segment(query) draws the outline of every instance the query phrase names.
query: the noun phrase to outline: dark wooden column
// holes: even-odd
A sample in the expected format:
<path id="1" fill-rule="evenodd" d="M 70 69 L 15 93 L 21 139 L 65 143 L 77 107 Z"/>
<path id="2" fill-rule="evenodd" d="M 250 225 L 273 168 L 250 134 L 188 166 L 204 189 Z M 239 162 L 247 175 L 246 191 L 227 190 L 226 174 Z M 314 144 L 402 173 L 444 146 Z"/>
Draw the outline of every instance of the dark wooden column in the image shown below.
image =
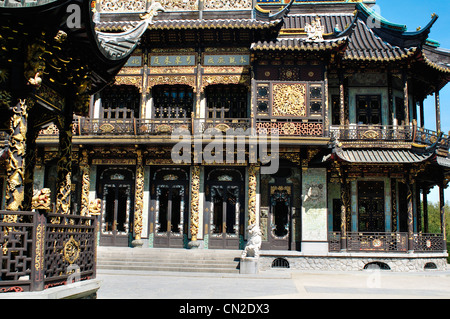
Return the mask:
<path id="1" fill-rule="evenodd" d="M 404 95 L 403 93 L 404 103 L 405 121 L 405 125 L 409 125 L 410 121 L 409 99 L 408 79 L 408 76 L 406 72 L 404 71 L 402 74 L 403 87 Z"/>
<path id="2" fill-rule="evenodd" d="M 344 76 L 343 71 L 339 71 L 339 92 L 340 100 L 339 98 L 340 104 L 340 124 L 341 126 L 345 125 L 345 93 Z"/>
<path id="3" fill-rule="evenodd" d="M 73 102 L 67 102 L 64 115 L 58 117 L 57 124 L 59 131 L 59 147 L 58 154 L 59 158 L 57 166 L 56 212 L 62 214 L 70 214 L 71 199 L 72 163 L 72 140 L 73 118 Z"/>
<path id="4" fill-rule="evenodd" d="M 428 223 L 428 206 L 427 195 L 429 194 L 429 190 L 428 188 L 424 188 L 423 191 L 423 219 L 424 227 L 423 229 L 424 233 L 428 233 L 429 232 Z"/>
<path id="5" fill-rule="evenodd" d="M 408 251 L 412 252 L 414 249 L 414 225 L 413 206 L 412 185 L 414 181 L 410 176 L 408 173 L 408 178 L 406 179 L 407 195 L 407 214 L 408 236 Z"/>
<path id="6" fill-rule="evenodd" d="M 439 90 L 436 90 L 435 93 L 435 100 L 436 118 L 436 132 L 441 132 L 441 124 L 440 99 L 440 94 Z"/>
<path id="7" fill-rule="evenodd" d="M 425 123 L 424 122 L 424 101 L 422 98 L 419 103 L 420 111 L 420 127 L 423 128 L 424 128 Z"/>
<path id="8" fill-rule="evenodd" d="M 444 191 L 445 187 L 444 183 L 441 183 L 439 186 L 439 197 L 440 211 L 441 231 L 441 232 L 443 236 L 444 243 L 446 243 L 446 233 L 445 214 L 445 204 Z"/>
<path id="9" fill-rule="evenodd" d="M 347 174 L 341 166 L 341 251 L 347 251 L 347 229 L 348 209 L 350 205 L 350 186 L 347 178 Z"/>

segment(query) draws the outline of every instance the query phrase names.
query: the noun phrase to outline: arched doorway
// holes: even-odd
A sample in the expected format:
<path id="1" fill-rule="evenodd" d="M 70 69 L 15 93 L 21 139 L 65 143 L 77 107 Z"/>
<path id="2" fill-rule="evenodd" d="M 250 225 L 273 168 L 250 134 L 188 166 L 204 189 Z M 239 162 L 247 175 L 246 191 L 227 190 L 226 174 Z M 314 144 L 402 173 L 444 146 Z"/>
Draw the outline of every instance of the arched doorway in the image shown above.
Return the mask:
<path id="1" fill-rule="evenodd" d="M 209 248 L 214 249 L 239 249 L 240 245 L 240 240 L 243 235 L 244 215 L 245 205 L 244 198 L 244 173 L 242 169 L 234 168 L 210 168 L 206 170 L 206 198 L 205 209 L 206 213 L 205 224 L 205 228 L 209 236 Z"/>
<path id="2" fill-rule="evenodd" d="M 154 226 L 152 228 L 154 235 L 154 247 L 177 248 L 183 248 L 187 239 L 189 216 L 188 202 L 189 194 L 188 182 L 189 182 L 188 168 L 154 168 L 152 175 L 152 194 L 150 211 L 150 217 Z"/>
<path id="3" fill-rule="evenodd" d="M 133 232 L 134 208 L 134 186 L 135 182 L 134 171 L 132 168 L 118 167 L 106 167 L 99 169 L 99 180 L 98 197 L 102 199 L 102 209 L 100 231 L 100 245 L 105 246 L 129 246 L 130 238 Z"/>

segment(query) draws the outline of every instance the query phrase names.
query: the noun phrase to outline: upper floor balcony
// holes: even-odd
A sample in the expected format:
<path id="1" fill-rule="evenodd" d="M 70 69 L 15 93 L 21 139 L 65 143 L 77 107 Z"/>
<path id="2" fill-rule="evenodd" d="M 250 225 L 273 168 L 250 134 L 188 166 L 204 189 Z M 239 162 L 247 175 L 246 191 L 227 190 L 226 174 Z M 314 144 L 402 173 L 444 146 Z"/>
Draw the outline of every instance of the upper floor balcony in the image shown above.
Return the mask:
<path id="1" fill-rule="evenodd" d="M 355 124 L 351 124 L 343 126 L 330 126 L 330 141 L 339 142 L 350 147 L 369 147 L 390 148 L 403 147 L 411 144 L 417 147 L 422 148 L 433 145 L 437 143 L 437 149 L 447 153 L 450 146 L 450 140 L 449 135 L 437 132 L 417 126 L 415 120 L 412 125 L 377 125 Z"/>
<path id="2" fill-rule="evenodd" d="M 328 130 L 324 127 L 323 120 L 266 119 L 234 118 L 213 119 L 209 118 L 181 118 L 147 119 L 136 118 L 130 119 L 103 119 L 75 118 L 73 128 L 73 138 L 81 138 L 83 141 L 94 137 L 116 137 L 129 138 L 134 137 L 142 139 L 153 137 L 169 138 L 173 133 L 183 132 L 195 135 L 209 133 L 211 129 L 216 129 L 224 134 L 238 132 L 247 136 L 258 136 L 277 135 L 281 138 L 288 137 L 292 139 L 319 138 L 324 139 L 328 142 L 338 142 L 350 147 L 400 148 L 413 145 L 424 148 L 437 143 L 437 149 L 443 152 L 448 152 L 450 147 L 450 139 L 449 135 L 422 128 L 415 125 L 375 125 L 351 124 L 343 126 L 330 126 Z M 40 137 L 45 138 L 58 136 L 59 132 L 54 124 L 40 131 Z M 4 140 L 8 136 L 4 134 Z"/>

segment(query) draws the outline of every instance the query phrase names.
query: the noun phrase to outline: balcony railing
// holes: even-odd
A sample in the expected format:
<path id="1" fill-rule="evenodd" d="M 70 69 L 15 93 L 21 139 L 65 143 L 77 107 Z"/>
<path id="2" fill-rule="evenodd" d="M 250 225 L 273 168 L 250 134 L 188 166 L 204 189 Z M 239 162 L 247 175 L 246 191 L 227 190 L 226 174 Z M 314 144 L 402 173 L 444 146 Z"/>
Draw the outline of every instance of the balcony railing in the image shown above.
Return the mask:
<path id="1" fill-rule="evenodd" d="M 383 147 L 384 143 L 413 143 L 424 147 L 432 145 L 437 142 L 440 136 L 436 132 L 413 125 L 409 126 L 393 125 L 363 125 L 351 124 L 344 126 L 331 126 L 327 133 L 322 119 L 267 119 L 235 118 L 213 119 L 206 118 L 182 119 L 126 119 L 122 120 L 104 119 L 76 118 L 74 122 L 73 131 L 73 136 L 100 135 L 127 135 L 138 136 L 169 135 L 176 129 L 184 129 L 193 134 L 204 133 L 207 129 L 215 128 L 224 133 L 230 129 L 241 129 L 245 131 L 250 128 L 254 128 L 257 135 L 273 135 L 299 137 L 329 137 L 331 141 L 345 142 L 367 145 Z M 437 148 L 447 153 L 450 147 L 450 137 L 443 133 Z M 59 134 L 58 128 L 53 124 L 40 132 L 40 136 L 54 136 Z M 9 138 L 4 131 L 0 136 L 0 142 Z"/>
<path id="2" fill-rule="evenodd" d="M 256 119 L 256 133 L 259 135 L 270 135 L 277 134 L 281 136 L 313 137 L 324 137 L 325 133 L 323 121 L 322 119 L 313 119 L 315 120 L 307 119 L 304 120 L 300 119 Z"/>
<path id="3" fill-rule="evenodd" d="M 350 252 L 406 252 L 409 250 L 413 250 L 416 252 L 442 252 L 446 251 L 446 244 L 442 234 L 428 234 L 418 233 L 414 235 L 413 247 L 408 247 L 408 233 L 400 232 L 346 232 L 346 250 Z M 339 252 L 342 248 L 342 240 L 340 232 L 330 232 L 328 236 L 329 248 L 329 252 Z"/>
<path id="4" fill-rule="evenodd" d="M 342 142 L 349 141 L 373 141 L 396 142 L 412 142 L 413 138 L 413 127 L 411 126 L 378 125 L 363 125 L 352 124 L 344 126 L 330 126 L 330 136 L 332 140 L 338 140 Z"/>
<path id="5" fill-rule="evenodd" d="M 432 145 L 438 141 L 439 137 L 438 133 L 430 130 L 418 127 L 415 125 L 366 125 L 351 124 L 343 126 L 330 126 L 330 137 L 332 141 L 338 140 L 341 142 L 371 142 L 372 145 L 381 145 L 386 142 L 409 143 L 415 143 L 419 145 L 428 146 Z M 448 151 L 450 146 L 450 139 L 448 135 L 443 134 L 441 140 L 439 141 L 438 148 L 445 151 Z"/>

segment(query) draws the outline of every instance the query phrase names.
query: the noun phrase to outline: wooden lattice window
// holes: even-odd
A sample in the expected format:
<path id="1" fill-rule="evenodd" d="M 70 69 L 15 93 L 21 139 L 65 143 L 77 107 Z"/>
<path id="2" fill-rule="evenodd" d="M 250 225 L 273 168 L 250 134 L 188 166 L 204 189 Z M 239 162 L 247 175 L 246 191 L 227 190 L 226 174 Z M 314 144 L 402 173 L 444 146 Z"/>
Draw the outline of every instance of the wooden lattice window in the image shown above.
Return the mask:
<path id="1" fill-rule="evenodd" d="M 211 85 L 205 88 L 205 92 L 207 104 L 207 112 L 208 118 L 216 118 L 220 119 L 227 118 L 247 118 L 248 98 L 248 92 L 247 87 L 240 85 Z"/>
<path id="2" fill-rule="evenodd" d="M 381 95 L 359 95 L 356 97 L 357 103 L 357 120 L 358 124 L 374 124 L 372 125 L 382 124 L 381 113 Z"/>
<path id="3" fill-rule="evenodd" d="M 152 95 L 154 103 L 153 112 L 154 118 L 191 118 L 191 113 L 193 109 L 194 99 L 193 89 L 191 87 L 184 85 L 157 85 L 152 90 Z"/>
<path id="4" fill-rule="evenodd" d="M 139 116 L 140 104 L 141 96 L 137 88 L 133 86 L 125 85 L 118 85 L 104 88 L 101 94 L 102 108 L 102 115 L 101 115 L 104 119 L 123 120 L 128 119 L 132 119 Z"/>

